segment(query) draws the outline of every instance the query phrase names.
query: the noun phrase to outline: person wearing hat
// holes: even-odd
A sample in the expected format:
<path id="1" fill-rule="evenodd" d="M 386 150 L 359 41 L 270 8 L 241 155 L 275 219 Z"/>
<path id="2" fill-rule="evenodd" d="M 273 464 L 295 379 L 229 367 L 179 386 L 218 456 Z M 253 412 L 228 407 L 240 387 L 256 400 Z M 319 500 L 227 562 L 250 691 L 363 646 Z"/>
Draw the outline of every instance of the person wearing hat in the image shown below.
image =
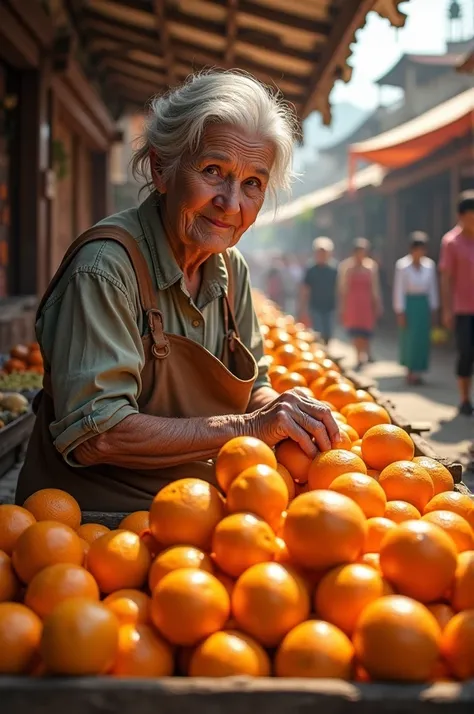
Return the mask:
<path id="1" fill-rule="evenodd" d="M 370 343 L 377 319 L 382 315 L 383 310 L 378 265 L 368 254 L 370 249 L 370 242 L 364 238 L 359 238 L 354 241 L 353 254 L 340 264 L 338 274 L 338 284 L 339 306 L 342 323 L 346 329 L 353 343 L 356 352 L 358 369 L 367 361 L 372 361 L 370 349 Z"/>
<path id="2" fill-rule="evenodd" d="M 439 297 L 435 262 L 426 256 L 428 236 L 419 230 L 410 234 L 410 253 L 396 262 L 393 291 L 393 308 L 396 314 L 400 330 L 400 362 L 407 370 L 407 384 L 421 384 L 421 374 L 427 371 L 429 364 L 432 315 L 439 307 Z"/>

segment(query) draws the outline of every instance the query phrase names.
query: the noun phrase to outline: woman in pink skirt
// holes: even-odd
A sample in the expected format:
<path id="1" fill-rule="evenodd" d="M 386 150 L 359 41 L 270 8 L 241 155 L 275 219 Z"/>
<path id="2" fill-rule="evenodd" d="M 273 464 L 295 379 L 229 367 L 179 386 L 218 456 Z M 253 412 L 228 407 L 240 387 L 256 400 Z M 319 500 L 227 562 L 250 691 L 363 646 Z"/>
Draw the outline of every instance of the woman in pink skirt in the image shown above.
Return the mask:
<path id="1" fill-rule="evenodd" d="M 346 328 L 356 351 L 357 359 L 357 368 L 371 360 L 370 343 L 377 319 L 382 315 L 382 302 L 378 267 L 376 262 L 367 255 L 371 244 L 364 238 L 358 238 L 354 243 L 353 255 L 340 264 L 338 274 L 338 288 L 340 311 L 343 326 Z"/>

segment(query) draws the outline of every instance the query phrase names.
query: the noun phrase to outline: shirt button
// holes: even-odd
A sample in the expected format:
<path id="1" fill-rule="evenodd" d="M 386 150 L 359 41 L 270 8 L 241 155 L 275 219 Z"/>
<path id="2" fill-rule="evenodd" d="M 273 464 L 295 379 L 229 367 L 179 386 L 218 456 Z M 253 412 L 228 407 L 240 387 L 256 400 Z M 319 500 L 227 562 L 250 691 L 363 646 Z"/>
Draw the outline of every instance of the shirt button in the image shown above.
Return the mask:
<path id="1" fill-rule="evenodd" d="M 192 322 L 193 327 L 198 328 L 200 326 L 201 322 L 200 320 L 196 319 Z"/>

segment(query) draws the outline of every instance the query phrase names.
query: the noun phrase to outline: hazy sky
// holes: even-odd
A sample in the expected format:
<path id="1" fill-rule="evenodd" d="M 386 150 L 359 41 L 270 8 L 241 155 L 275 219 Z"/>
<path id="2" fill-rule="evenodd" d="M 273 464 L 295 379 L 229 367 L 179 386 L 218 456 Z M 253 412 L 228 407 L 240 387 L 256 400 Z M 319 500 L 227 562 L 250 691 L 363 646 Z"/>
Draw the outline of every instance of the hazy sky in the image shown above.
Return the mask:
<path id="1" fill-rule="evenodd" d="M 357 41 L 353 46 L 353 54 L 350 62 L 354 68 L 351 83 L 338 82 L 331 96 L 333 102 L 347 101 L 365 108 L 374 108 L 378 104 L 379 90 L 374 81 L 394 65 L 404 52 L 443 54 L 448 31 L 447 10 L 450 0 L 411 0 L 401 4 L 400 9 L 406 13 L 408 17 L 404 28 L 398 31 L 391 27 L 388 22 L 374 13 L 369 14 L 366 26 L 357 33 Z M 474 37 L 474 0 L 460 0 L 464 13 L 463 25 L 464 37 Z M 396 90 L 384 89 L 380 100 L 385 103 L 397 98 Z"/>

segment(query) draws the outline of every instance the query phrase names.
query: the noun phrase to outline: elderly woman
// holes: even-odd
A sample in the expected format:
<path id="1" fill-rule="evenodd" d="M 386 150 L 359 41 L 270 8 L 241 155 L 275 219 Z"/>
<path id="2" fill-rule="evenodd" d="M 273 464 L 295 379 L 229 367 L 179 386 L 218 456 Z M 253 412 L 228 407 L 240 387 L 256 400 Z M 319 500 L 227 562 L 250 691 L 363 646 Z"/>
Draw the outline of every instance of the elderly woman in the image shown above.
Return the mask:
<path id="1" fill-rule="evenodd" d="M 17 503 L 41 487 L 61 487 L 76 497 L 84 510 L 130 511 L 148 507 L 159 488 L 177 478 L 195 476 L 214 481 L 212 461 L 223 444 L 236 435 L 256 436 L 272 446 L 286 438 L 294 439 L 309 456 L 338 442 L 339 431 L 327 407 L 295 390 L 279 396 L 270 386 L 259 327 L 253 306 L 247 266 L 235 246 L 257 217 L 267 192 L 287 187 L 290 181 L 294 118 L 282 100 L 252 78 L 236 72 L 213 72 L 192 77 L 183 86 L 152 102 L 141 145 L 133 160 L 135 172 L 145 177 L 151 194 L 140 206 L 106 218 L 73 242 L 40 304 L 37 319 L 37 332 L 46 365 L 44 388 L 36 405 L 37 419 L 17 488 Z"/>

